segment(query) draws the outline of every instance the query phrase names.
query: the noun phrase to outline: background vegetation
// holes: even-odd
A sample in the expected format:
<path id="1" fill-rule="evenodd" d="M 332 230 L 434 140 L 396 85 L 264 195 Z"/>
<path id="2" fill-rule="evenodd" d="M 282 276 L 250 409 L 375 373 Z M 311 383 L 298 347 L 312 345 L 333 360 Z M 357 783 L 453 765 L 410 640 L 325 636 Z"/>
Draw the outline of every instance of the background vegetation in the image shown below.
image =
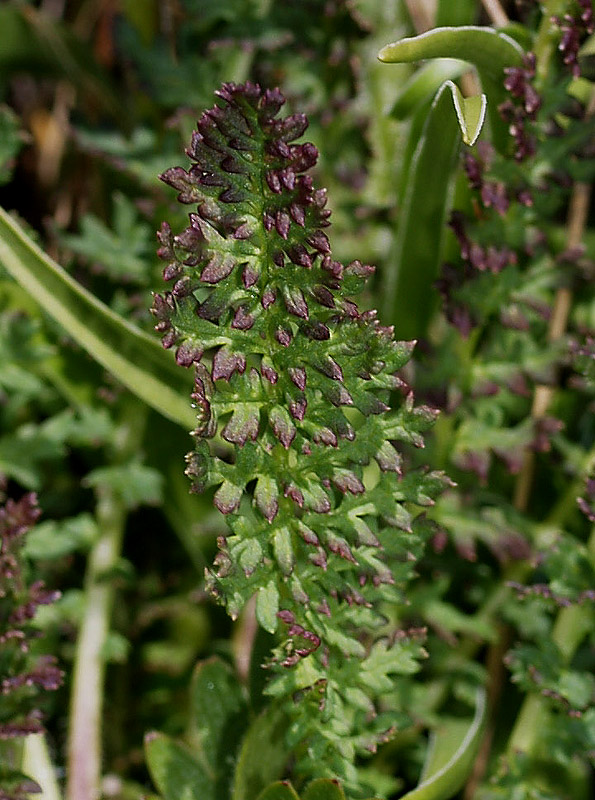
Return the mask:
<path id="1" fill-rule="evenodd" d="M 455 481 L 427 511 L 428 528 L 402 608 L 385 609 L 389 629 L 403 631 L 429 654 L 396 682 L 390 707 L 398 716 L 396 735 L 360 766 L 360 796 L 439 798 L 590 798 L 595 741 L 593 660 L 595 549 L 593 535 L 595 260 L 594 214 L 589 189 L 594 174 L 593 3 L 459 0 L 44 0 L 0 5 L 0 205 L 11 212 L 0 217 L 0 496 L 5 505 L 0 522 L 0 798 L 24 797 L 37 779 L 49 800 L 63 789 L 69 800 L 147 796 L 253 799 L 270 782 L 293 775 L 281 730 L 254 726 L 264 703 L 259 665 L 272 646 L 268 635 L 258 632 L 251 604 L 234 624 L 206 591 L 203 575 L 228 529 L 209 492 L 191 495 L 183 466 L 196 416 L 190 406 L 191 377 L 156 344 L 150 294 L 164 290 L 155 232 L 165 218 L 176 232 L 187 226 L 187 211 L 156 176 L 181 163 L 197 119 L 223 81 L 282 88 L 288 113 L 305 112 L 311 120 L 305 137 L 319 148 L 314 183 L 328 188 L 334 258 L 377 265 L 359 301 L 362 308 L 377 308 L 398 339 L 419 339 L 414 358 L 401 373 L 418 400 L 442 411 L 421 455 L 412 445 L 402 447 L 406 465 L 443 470 Z M 497 47 L 474 37 L 392 51 L 381 48 L 439 25 L 504 28 L 511 38 Z M 191 762 L 201 737 L 217 741 L 210 783 L 199 786 Z M 466 106 L 454 87 L 434 98 L 445 80 L 454 81 L 465 97 L 487 94 L 487 122 L 472 148 L 480 104 Z M 425 765 L 425 779 L 455 763 L 443 784 L 414 793 Z M 37 246 L 60 264 L 76 284 L 42 267 Z M 209 728 L 204 721 L 208 685 L 217 686 Z M 24 654 L 7 633 L 18 628 L 31 649 Z M 48 734 L 17 735 L 40 729 L 39 709 Z M 253 761 L 267 765 L 254 776 Z M 428 738 L 437 743 L 428 760 Z"/>

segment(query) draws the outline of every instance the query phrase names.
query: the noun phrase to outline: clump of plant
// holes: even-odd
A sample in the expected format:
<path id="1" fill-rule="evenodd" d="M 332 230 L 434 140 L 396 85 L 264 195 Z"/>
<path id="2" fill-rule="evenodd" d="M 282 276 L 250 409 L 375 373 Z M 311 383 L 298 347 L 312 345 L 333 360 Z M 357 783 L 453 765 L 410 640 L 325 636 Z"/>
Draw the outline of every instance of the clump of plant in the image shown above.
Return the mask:
<path id="1" fill-rule="evenodd" d="M 388 624 L 387 603 L 394 613 L 405 601 L 404 589 L 423 550 L 428 528 L 414 507 L 432 505 L 434 496 L 449 482 L 441 472 L 407 471 L 397 443 L 423 447 L 422 433 L 436 416 L 427 406 L 417 406 L 399 373 L 410 358 L 413 343 L 397 342 L 372 311 L 361 312 L 352 299 L 373 269 L 356 261 L 344 265 L 334 259 L 325 229 L 329 225 L 325 190 L 315 189 L 308 173 L 318 155 L 312 144 L 293 144 L 308 127 L 304 114 L 277 117 L 284 100 L 280 92 L 250 84 L 226 84 L 217 94 L 223 102 L 202 115 L 188 151 L 193 166 L 168 170 L 161 178 L 178 190 L 180 202 L 197 205 L 186 230 L 175 236 L 166 222 L 160 232 L 166 279 L 174 282 L 172 291 L 156 298 L 153 310 L 166 347 L 175 347 L 178 364 L 197 367 L 193 399 L 197 410 L 196 449 L 186 458 L 194 492 L 216 487 L 214 503 L 227 519 L 229 533 L 221 538 L 214 567 L 207 574 L 207 585 L 235 619 L 255 593 L 257 621 L 278 640 L 266 664 L 271 676 L 265 690 L 289 718 L 285 745 L 295 758 L 293 772 L 298 778 L 340 777 L 352 791 L 360 790 L 355 758 L 393 735 L 402 716 L 394 706 L 394 676 L 418 670 L 423 634 Z"/>
<path id="2" fill-rule="evenodd" d="M 458 483 L 440 498 L 431 516 L 450 536 L 456 553 L 471 562 L 479 558 L 501 583 L 487 592 L 477 577 L 469 579 L 478 602 L 473 617 L 500 621 L 501 630 L 488 635 L 492 640 L 485 663 L 491 690 L 492 717 L 465 797 L 570 797 L 588 792 L 590 766 L 593 762 L 592 595 L 594 568 L 589 496 L 593 461 L 591 360 L 593 251 L 588 228 L 592 213 L 594 87 L 589 75 L 588 42 L 594 31 L 592 3 L 570 3 L 544 9 L 531 51 L 512 56 L 500 79 L 505 91 L 496 104 L 491 141 L 484 140 L 463 154 L 464 186 L 461 180 L 447 221 L 452 234 L 443 250 L 447 255 L 437 282 L 446 318 L 431 331 L 419 374 L 422 383 L 443 409 L 431 452 Z M 522 691 L 523 701 L 512 715 L 514 702 L 508 680 Z M 513 723 L 503 735 L 503 705 L 507 699 Z M 442 558 L 448 558 L 445 533 L 434 541 Z M 416 40 L 421 52 L 440 32 Z M 509 136 L 501 142 L 492 134 L 503 124 Z"/>

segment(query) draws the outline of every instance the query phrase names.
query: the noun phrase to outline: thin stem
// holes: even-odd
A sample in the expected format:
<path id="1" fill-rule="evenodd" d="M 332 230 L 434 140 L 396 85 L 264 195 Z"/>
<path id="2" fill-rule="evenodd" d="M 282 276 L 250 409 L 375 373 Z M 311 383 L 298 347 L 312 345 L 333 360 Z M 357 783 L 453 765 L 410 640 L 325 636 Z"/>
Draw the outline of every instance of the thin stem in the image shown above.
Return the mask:
<path id="1" fill-rule="evenodd" d="M 62 796 L 57 782 L 56 771 L 49 753 L 45 733 L 28 735 L 24 742 L 22 768 L 24 773 L 33 779 L 41 788 L 41 793 L 34 795 L 39 800 L 61 800 Z"/>
<path id="2" fill-rule="evenodd" d="M 431 0 L 405 0 L 405 3 L 415 29 L 418 34 L 422 33 L 434 27 L 436 8 L 436 3 Z"/>
<path id="3" fill-rule="evenodd" d="M 482 0 L 482 4 L 488 15 L 492 23 L 497 27 L 503 27 L 509 24 L 510 21 L 499 0 Z"/>
<path id="4" fill-rule="evenodd" d="M 114 593 L 112 585 L 101 579 L 115 564 L 120 554 L 124 525 L 126 517 L 125 510 L 112 489 L 100 493 L 97 511 L 97 521 L 101 531 L 100 537 L 91 551 L 85 582 L 85 611 L 77 644 L 73 684 L 71 723 L 68 748 L 69 774 L 67 789 L 67 800 L 94 800 L 98 796 L 101 770 L 101 719 L 103 699 L 105 664 L 102 652 L 108 632 Z"/>
<path id="5" fill-rule="evenodd" d="M 104 692 L 105 661 L 103 651 L 108 632 L 114 597 L 114 585 L 105 577 L 115 566 L 120 556 L 127 513 L 125 505 L 118 493 L 110 488 L 100 488 L 98 494 L 96 517 L 100 534 L 91 551 L 85 578 L 85 609 L 75 653 L 68 748 L 68 779 L 66 793 L 67 800 L 96 800 L 99 794 L 102 752 L 102 729 L 101 722 Z M 118 438 L 114 445 L 114 462 L 123 462 L 138 448 L 146 416 L 146 410 L 135 402 L 132 406 L 133 419 L 127 419 L 120 425 Z"/>

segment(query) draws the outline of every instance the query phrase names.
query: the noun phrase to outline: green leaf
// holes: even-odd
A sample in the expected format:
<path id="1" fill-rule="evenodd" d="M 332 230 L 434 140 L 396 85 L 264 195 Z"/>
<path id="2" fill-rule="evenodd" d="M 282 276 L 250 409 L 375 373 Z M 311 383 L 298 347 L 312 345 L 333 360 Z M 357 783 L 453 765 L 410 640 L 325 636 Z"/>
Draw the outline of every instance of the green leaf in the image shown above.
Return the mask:
<path id="1" fill-rule="evenodd" d="M 410 116 L 424 103 L 429 103 L 445 80 L 458 78 L 464 71 L 466 66 L 456 59 L 436 59 L 425 64 L 414 72 L 398 94 L 390 113 L 392 117 L 402 120 Z"/>
<path id="2" fill-rule="evenodd" d="M 89 473 L 84 480 L 84 485 L 98 489 L 109 489 L 121 497 L 126 507 L 132 509 L 142 504 L 154 505 L 161 502 L 163 477 L 158 470 L 143 465 L 134 460 L 126 464 L 98 468 Z"/>
<path id="3" fill-rule="evenodd" d="M 582 45 L 579 51 L 579 59 L 584 58 L 595 55 L 595 34 L 590 35 Z"/>
<path id="4" fill-rule="evenodd" d="M 343 790 L 338 781 L 329 779 L 319 779 L 311 782 L 302 795 L 302 800 L 345 800 L 345 795 Z"/>
<path id="5" fill-rule="evenodd" d="M 42 471 L 42 465 L 46 462 L 63 457 L 65 453 L 64 444 L 46 435 L 43 426 L 37 426 L 33 424 L 26 424 L 19 427 L 14 433 L 10 433 L 0 438 L 0 471 L 9 477 L 14 479 L 29 489 L 40 489 L 43 482 Z"/>
<path id="6" fill-rule="evenodd" d="M 212 781 L 202 766 L 185 746 L 160 733 L 149 733 L 145 738 L 145 755 L 151 777 L 157 788 L 165 800 L 214 800 L 214 789 Z"/>
<path id="7" fill-rule="evenodd" d="M 75 253 L 83 257 L 92 265 L 99 264 L 112 279 L 129 283 L 147 284 L 150 274 L 150 267 L 154 260 L 153 233 L 150 226 L 138 218 L 139 214 L 133 202 L 119 192 L 114 195 L 114 207 L 111 227 L 106 226 L 104 222 L 93 214 L 87 214 L 81 219 L 80 234 L 60 234 L 60 240 Z"/>
<path id="8" fill-rule="evenodd" d="M 418 36 L 401 40 L 385 46 L 377 55 L 380 60 L 387 63 L 413 62 L 430 58 L 456 58 L 467 62 L 476 67 L 481 81 L 483 90 L 488 99 L 488 110 L 493 142 L 497 149 L 505 151 L 510 140 L 506 125 L 499 115 L 498 107 L 507 96 L 503 85 L 505 68 L 521 65 L 524 51 L 516 41 L 504 33 L 488 28 L 473 26 L 435 28 Z"/>
<path id="9" fill-rule="evenodd" d="M 270 633 L 276 632 L 278 621 L 277 615 L 279 608 L 279 593 L 274 581 L 271 580 L 266 586 L 262 587 L 258 590 L 256 602 L 256 616 L 258 621 L 263 628 Z"/>
<path id="10" fill-rule="evenodd" d="M 464 98 L 457 85 L 450 81 L 446 81 L 446 84 L 451 90 L 454 107 L 464 143 L 471 146 L 475 143 L 480 133 L 484 123 L 487 103 L 487 99 L 485 94 Z"/>
<path id="11" fill-rule="evenodd" d="M 377 54 L 380 60 L 387 63 L 412 62 L 429 58 L 457 58 L 471 63 L 480 71 L 496 79 L 501 78 L 504 68 L 515 65 L 519 66 L 522 61 L 523 51 L 516 41 L 506 35 L 491 28 L 467 25 L 467 26 L 436 28 L 414 37 L 408 38 L 387 45 Z"/>
<path id="12" fill-rule="evenodd" d="M 258 797 L 258 800 L 299 800 L 299 796 L 288 781 L 277 781 L 264 789 Z"/>
<path id="13" fill-rule="evenodd" d="M 96 539 L 98 532 L 96 521 L 90 513 L 83 513 L 75 517 L 60 521 L 46 520 L 36 525 L 27 536 L 24 547 L 24 554 L 33 559 L 58 559 L 78 551 L 86 551 Z"/>
<path id="14" fill-rule="evenodd" d="M 164 416 L 188 428 L 195 427 L 195 417 L 186 398 L 190 391 L 190 376 L 176 366 L 170 354 L 165 352 L 150 336 L 116 314 L 74 280 L 39 248 L 15 220 L 0 207 L 0 263 L 25 290 L 94 358 L 137 396 Z"/>
<path id="15" fill-rule="evenodd" d="M 200 754 L 215 786 L 214 795 L 221 800 L 225 800 L 229 797 L 231 782 L 235 765 L 236 752 L 241 738 L 247 725 L 247 708 L 240 684 L 232 669 L 219 658 L 214 657 L 198 664 L 193 674 L 191 692 L 191 718 L 189 730 L 189 737 Z"/>
<path id="16" fill-rule="evenodd" d="M 273 548 L 276 560 L 283 574 L 287 575 L 291 574 L 294 563 L 294 555 L 291 538 L 291 534 L 288 527 L 284 526 L 275 530 L 273 537 Z"/>
<path id="17" fill-rule="evenodd" d="M 249 729 L 242 745 L 234 778 L 231 800 L 255 800 L 267 786 L 281 778 L 289 754 L 285 748 L 284 740 L 288 721 L 284 714 L 274 706 L 270 706 L 266 712 L 255 720 Z"/>
<path id="18" fill-rule="evenodd" d="M 446 230 L 445 225 L 450 182 L 460 142 L 459 126 L 453 110 L 453 85 L 450 81 L 443 84 L 431 106 L 411 163 L 403 205 L 400 212 L 394 247 L 385 286 L 383 309 L 383 318 L 395 325 L 396 338 L 412 339 L 423 335 L 438 299 L 438 292 L 433 288 L 441 259 L 441 249 Z"/>
<path id="19" fill-rule="evenodd" d="M 448 800 L 454 796 L 464 783 L 472 767 L 480 740 L 485 717 L 486 705 L 485 691 L 481 688 L 477 693 L 476 705 L 474 718 L 470 723 L 455 719 L 448 720 L 433 732 L 426 762 L 423 770 L 420 784 L 414 789 L 403 796 L 399 800 Z"/>

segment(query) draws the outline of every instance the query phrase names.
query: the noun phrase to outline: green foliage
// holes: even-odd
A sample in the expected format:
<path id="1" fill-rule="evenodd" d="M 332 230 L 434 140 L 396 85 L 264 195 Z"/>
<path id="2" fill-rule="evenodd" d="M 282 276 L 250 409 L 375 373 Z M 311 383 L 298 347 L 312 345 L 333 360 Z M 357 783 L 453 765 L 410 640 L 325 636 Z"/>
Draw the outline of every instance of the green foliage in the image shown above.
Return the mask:
<path id="1" fill-rule="evenodd" d="M 153 236 L 149 225 L 139 220 L 134 204 L 119 192 L 114 198 L 113 222 L 111 227 L 104 224 L 101 219 L 92 214 L 88 214 L 81 219 L 81 234 L 62 235 L 62 240 L 70 250 L 83 257 L 91 266 L 105 270 L 112 279 L 147 285 L 149 276 L 147 268 L 152 254 Z"/>
<path id="2" fill-rule="evenodd" d="M 207 583 L 235 618 L 256 591 L 256 618 L 265 630 L 275 634 L 281 621 L 288 628 L 269 665 L 276 675 L 266 692 L 283 700 L 291 722 L 287 738 L 292 750 L 307 740 L 309 753 L 300 754 L 295 771 L 306 778 L 338 774 L 354 788 L 353 754 L 374 748 L 395 727 L 390 714 L 375 714 L 375 704 L 393 687 L 390 675 L 412 671 L 423 652 L 411 637 L 377 638 L 364 648 L 357 629 L 381 630 L 384 616 L 373 609 L 382 602 L 398 602 L 411 570 L 403 567 L 421 554 L 425 529 L 403 503 L 433 504 L 432 496 L 448 482 L 442 474 L 421 472 L 402 479 L 402 458 L 391 441 L 423 445 L 420 434 L 435 417 L 428 407 L 415 408 L 410 393 L 390 415 L 389 392 L 403 384 L 395 373 L 407 363 L 412 346 L 392 341 L 390 330 L 379 326 L 371 312 L 361 314 L 348 295 L 359 290 L 370 269 L 357 261 L 345 266 L 334 260 L 323 227 L 327 227 L 326 195 L 303 173 L 316 162 L 314 146 L 291 144 L 308 126 L 303 114 L 275 119 L 284 99 L 278 91 L 261 91 L 257 85 L 225 85 L 218 95 L 226 102 L 203 114 L 188 154 L 196 163 L 188 172 L 176 166 L 161 177 L 178 190 L 181 202 L 197 204 L 188 229 L 175 237 L 166 223 L 160 233 L 166 279 L 176 281 L 172 292 L 157 298 L 153 309 L 166 347 L 176 346 L 176 360 L 185 367 L 197 363 L 194 401 L 198 408 L 197 450 L 188 456 L 188 471 L 196 491 L 215 486 L 214 505 L 227 516 L 230 529 Z M 205 441 L 218 433 L 236 449 L 233 465 L 209 452 Z M 290 701 L 297 690 L 305 697 L 300 704 Z M 210 370 L 203 362 L 208 351 Z"/>
<path id="3" fill-rule="evenodd" d="M 69 276 L 61 267 L 40 251 L 16 221 L 0 208 L 0 257 L 5 268 L 68 332 L 80 344 L 135 393 L 140 393 L 144 400 L 168 417 L 183 424 L 191 417 L 176 391 L 171 388 L 180 382 L 175 373 L 171 376 L 171 363 L 144 332 L 114 313 Z M 84 323 L 80 315 L 84 312 Z"/>
<path id="4" fill-rule="evenodd" d="M 507 139 L 502 120 L 498 112 L 498 105 L 505 100 L 505 94 L 502 84 L 503 69 L 521 64 L 523 51 L 516 41 L 504 33 L 488 28 L 464 25 L 456 27 L 436 28 L 419 36 L 386 45 L 378 55 L 381 61 L 389 63 L 404 61 L 415 61 L 425 58 L 456 58 L 469 62 L 475 66 L 479 74 L 483 89 L 489 100 L 488 110 L 494 144 L 499 149 L 506 146 Z"/>
<path id="5" fill-rule="evenodd" d="M 472 144 L 480 133 L 485 109 L 485 96 L 463 99 L 456 85 L 448 79 L 438 90 L 426 118 L 409 167 L 407 185 L 394 246 L 392 270 L 386 288 L 383 309 L 387 318 L 393 320 L 397 335 L 412 338 L 424 334 L 437 302 L 437 294 L 430 289 L 436 281 L 443 248 L 441 242 L 436 242 L 434 232 L 444 228 L 450 185 L 461 136 L 466 144 Z M 465 111 L 480 102 L 478 117 L 474 108 L 470 116 Z M 406 306 L 401 301 L 406 297 L 408 301 Z"/>
<path id="6" fill-rule="evenodd" d="M 439 727 L 434 731 L 427 758 L 418 787 L 403 796 L 403 800 L 432 800 L 453 796 L 464 783 L 477 753 L 485 720 L 486 700 L 483 691 L 479 690 L 477 697 L 475 715 L 470 724 L 457 718 L 443 719 Z"/>
<path id="7" fill-rule="evenodd" d="M 220 800 L 360 800 L 371 797 L 586 800 L 591 797 L 595 729 L 593 672 L 595 299 L 593 293 L 593 6 L 588 0 L 417 3 L 401 0 L 210 0 L 38 3 L 10 0 L 0 7 L 0 203 L 12 212 L 0 215 L 0 491 L 3 500 L 37 490 L 44 522 L 17 533 L 19 573 L 0 585 L 0 627 L 42 582 L 63 592 L 60 599 L 0 635 L 0 682 L 28 674 L 50 652 L 66 677 L 57 692 L 0 688 L 0 725 L 24 725 L 34 708 L 46 712 L 47 735 L 0 737 L 0 797 L 24 799 L 38 782 L 48 800 L 80 794 L 125 800 L 152 795 Z M 161 245 L 171 292 L 163 294 L 152 233 L 165 218 Z M 167 351 L 163 351 L 151 333 L 150 292 Z M 198 492 L 189 493 L 180 455 L 192 447 L 187 469 Z M 161 171 L 183 197 L 179 204 L 156 178 Z M 187 142 L 192 166 L 170 168 Z M 217 108 L 194 120 L 223 84 Z M 335 210 L 330 228 L 323 192 Z M 0 537 L 3 557 L 13 532 Z M 290 117 L 279 114 L 282 90 Z"/>

